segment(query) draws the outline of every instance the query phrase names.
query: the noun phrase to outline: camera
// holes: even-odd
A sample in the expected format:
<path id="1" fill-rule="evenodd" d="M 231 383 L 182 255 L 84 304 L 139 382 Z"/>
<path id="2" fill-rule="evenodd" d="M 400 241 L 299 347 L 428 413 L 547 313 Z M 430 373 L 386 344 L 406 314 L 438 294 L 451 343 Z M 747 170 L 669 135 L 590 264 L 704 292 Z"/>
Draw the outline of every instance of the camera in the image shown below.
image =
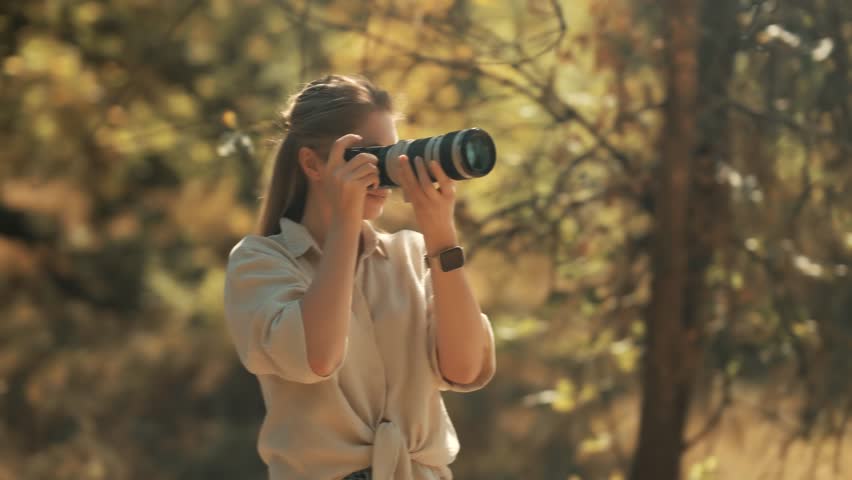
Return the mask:
<path id="1" fill-rule="evenodd" d="M 419 155 L 427 162 L 434 160 L 438 161 L 447 175 L 454 180 L 466 180 L 487 175 L 494 167 L 496 160 L 496 152 L 493 140 L 487 132 L 478 128 L 469 128 L 436 136 L 410 140 L 401 140 L 395 144 L 382 146 L 355 147 L 346 149 L 343 156 L 346 161 L 350 160 L 360 153 L 368 153 L 377 156 L 380 182 L 378 188 L 391 188 L 400 186 L 400 164 L 398 157 L 404 154 L 412 161 Z M 427 169 L 432 182 L 437 181 Z"/>

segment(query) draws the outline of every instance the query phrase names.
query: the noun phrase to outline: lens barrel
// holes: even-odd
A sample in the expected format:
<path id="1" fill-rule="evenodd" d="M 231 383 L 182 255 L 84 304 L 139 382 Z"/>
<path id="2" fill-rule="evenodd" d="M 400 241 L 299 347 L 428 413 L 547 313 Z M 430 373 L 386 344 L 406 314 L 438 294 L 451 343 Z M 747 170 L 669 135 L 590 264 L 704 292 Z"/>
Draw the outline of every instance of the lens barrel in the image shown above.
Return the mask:
<path id="1" fill-rule="evenodd" d="M 398 157 L 404 153 L 411 161 L 419 155 L 426 161 L 437 160 L 449 177 L 455 180 L 466 180 L 487 175 L 493 168 L 496 162 L 496 150 L 492 137 L 485 131 L 478 128 L 469 128 L 431 137 L 411 140 L 402 140 L 394 144 L 385 146 L 355 147 L 344 150 L 344 159 L 348 161 L 360 153 L 370 153 L 378 158 L 380 188 L 391 188 L 400 186 Z M 430 180 L 437 181 L 430 172 Z"/>

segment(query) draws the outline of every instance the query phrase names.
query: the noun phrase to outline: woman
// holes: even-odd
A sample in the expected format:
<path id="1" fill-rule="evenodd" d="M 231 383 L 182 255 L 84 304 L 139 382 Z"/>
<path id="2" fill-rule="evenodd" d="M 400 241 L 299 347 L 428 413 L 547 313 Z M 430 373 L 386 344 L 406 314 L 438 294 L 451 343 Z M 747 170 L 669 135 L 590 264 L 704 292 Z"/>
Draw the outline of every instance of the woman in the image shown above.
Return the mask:
<path id="1" fill-rule="evenodd" d="M 346 147 L 396 143 L 395 117 L 388 94 L 361 77 L 332 75 L 310 83 L 292 98 L 284 115 L 287 133 L 277 152 L 271 181 L 262 206 L 257 234 L 244 237 L 230 252 L 225 283 L 226 322 L 243 366 L 258 377 L 266 408 L 257 448 L 273 480 L 326 480 L 353 479 L 402 480 L 452 479 L 449 466 L 460 448 L 440 391 L 468 392 L 482 388 L 495 374 L 494 332 L 475 299 L 462 267 L 445 272 L 435 257 L 424 263 L 424 254 L 434 255 L 458 244 L 453 220 L 454 184 L 438 166 L 399 157 L 404 167 L 400 186 L 413 206 L 420 233 L 408 229 L 391 234 L 374 228 L 369 221 L 380 215 L 391 190 L 371 188 L 379 184 L 376 156 L 363 153 L 346 162 L 342 156 Z M 441 187 L 437 190 L 426 175 L 429 168 Z"/>

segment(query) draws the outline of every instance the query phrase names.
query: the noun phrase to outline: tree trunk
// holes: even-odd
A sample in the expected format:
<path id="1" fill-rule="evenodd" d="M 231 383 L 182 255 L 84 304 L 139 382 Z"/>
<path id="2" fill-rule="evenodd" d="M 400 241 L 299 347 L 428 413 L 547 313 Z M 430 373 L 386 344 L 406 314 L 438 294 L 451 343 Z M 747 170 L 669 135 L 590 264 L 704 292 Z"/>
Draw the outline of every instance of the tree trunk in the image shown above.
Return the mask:
<path id="1" fill-rule="evenodd" d="M 643 388 L 638 446 L 629 477 L 634 480 L 673 480 L 679 478 L 681 454 L 684 448 L 683 433 L 688 410 L 693 363 L 688 359 L 694 355 L 687 348 L 684 318 L 688 270 L 687 219 L 690 179 L 689 164 L 696 145 L 697 67 L 697 13 L 695 0 L 667 0 L 664 4 L 665 49 L 664 53 L 667 96 L 664 108 L 664 124 L 659 141 L 660 163 L 656 184 L 655 219 L 653 238 L 653 276 L 651 297 L 645 316 L 647 338 L 642 371 Z"/>
<path id="2" fill-rule="evenodd" d="M 638 446 L 631 470 L 631 480 L 672 480 L 680 477 L 680 460 L 687 446 L 685 435 L 693 382 L 703 361 L 702 316 L 707 300 L 706 271 L 717 253 L 724 253 L 729 239 L 730 213 L 728 190 L 715 179 L 718 159 L 728 156 L 728 124 L 724 106 L 719 100 L 726 95 L 737 47 L 736 0 L 704 1 L 699 15 L 694 0 L 670 0 L 666 9 L 667 19 L 666 78 L 668 89 L 664 126 L 659 144 L 661 161 L 654 238 L 654 279 L 651 298 L 645 319 L 648 337 L 643 365 L 643 392 Z"/>

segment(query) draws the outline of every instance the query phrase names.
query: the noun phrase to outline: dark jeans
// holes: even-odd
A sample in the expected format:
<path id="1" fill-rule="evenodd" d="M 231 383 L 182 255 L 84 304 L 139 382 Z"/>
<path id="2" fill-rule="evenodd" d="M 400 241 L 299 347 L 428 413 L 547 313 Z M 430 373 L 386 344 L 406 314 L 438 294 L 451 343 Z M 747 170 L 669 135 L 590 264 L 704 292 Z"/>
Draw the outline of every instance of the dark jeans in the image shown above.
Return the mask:
<path id="1" fill-rule="evenodd" d="M 365 468 L 367 469 L 360 470 L 352 473 L 346 476 L 343 480 L 372 480 L 372 472 L 371 468 Z"/>

